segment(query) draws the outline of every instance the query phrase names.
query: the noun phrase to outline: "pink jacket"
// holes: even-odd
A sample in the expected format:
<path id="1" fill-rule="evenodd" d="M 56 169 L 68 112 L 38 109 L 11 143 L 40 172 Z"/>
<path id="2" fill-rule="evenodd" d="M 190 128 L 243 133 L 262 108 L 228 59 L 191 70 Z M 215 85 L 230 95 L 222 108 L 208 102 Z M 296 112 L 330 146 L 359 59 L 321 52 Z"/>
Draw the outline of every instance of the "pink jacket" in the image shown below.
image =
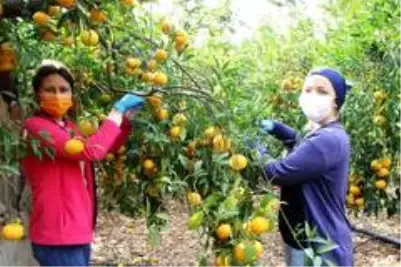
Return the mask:
<path id="1" fill-rule="evenodd" d="M 30 153 L 21 162 L 22 170 L 32 190 L 32 209 L 29 230 L 29 237 L 33 243 L 48 245 L 84 244 L 93 242 L 94 232 L 94 225 L 96 209 L 96 200 L 95 183 L 92 162 L 102 160 L 107 153 L 115 151 L 125 143 L 132 128 L 131 124 L 125 119 L 120 129 L 113 121 L 105 120 L 96 133 L 86 138 L 84 151 L 76 155 L 68 155 L 64 150 L 65 143 L 69 140 L 72 132 L 76 136 L 81 137 L 78 127 L 70 121 L 66 121 L 65 129 L 46 116 L 33 116 L 25 121 L 24 132 L 28 134 L 27 140 L 40 139 L 42 147 L 51 147 L 55 153 L 54 160 L 44 154 L 42 160 Z"/>

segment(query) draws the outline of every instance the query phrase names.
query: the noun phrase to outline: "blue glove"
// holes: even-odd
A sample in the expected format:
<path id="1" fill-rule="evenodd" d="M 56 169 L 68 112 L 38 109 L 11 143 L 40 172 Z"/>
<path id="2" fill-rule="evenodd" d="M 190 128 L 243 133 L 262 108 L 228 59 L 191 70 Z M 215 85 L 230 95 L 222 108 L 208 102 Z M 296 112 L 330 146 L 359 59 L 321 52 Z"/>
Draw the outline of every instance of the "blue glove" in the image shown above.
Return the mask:
<path id="1" fill-rule="evenodd" d="M 262 120 L 260 124 L 260 127 L 264 132 L 269 133 L 274 129 L 274 121 L 272 120 Z"/>
<path id="2" fill-rule="evenodd" d="M 139 110 L 144 104 L 144 100 L 142 97 L 131 94 L 126 94 L 126 95 L 116 102 L 113 107 L 114 108 L 119 111 L 119 112 L 124 113 L 131 109 Z"/>

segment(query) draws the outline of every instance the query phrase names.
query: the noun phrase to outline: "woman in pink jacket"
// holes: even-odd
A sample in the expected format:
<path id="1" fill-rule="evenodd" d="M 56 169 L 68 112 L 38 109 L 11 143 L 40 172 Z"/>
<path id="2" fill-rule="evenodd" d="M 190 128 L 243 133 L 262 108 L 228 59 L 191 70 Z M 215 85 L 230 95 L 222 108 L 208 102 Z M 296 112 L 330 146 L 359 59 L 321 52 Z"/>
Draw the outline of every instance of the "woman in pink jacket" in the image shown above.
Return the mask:
<path id="1" fill-rule="evenodd" d="M 36 100 L 41 108 L 34 116 L 27 119 L 24 124 L 24 136 L 27 141 L 34 139 L 39 140 L 42 147 L 46 147 L 53 151 L 54 157 L 44 154 L 39 157 L 30 152 L 21 162 L 21 168 L 32 190 L 32 210 L 30 218 L 29 237 L 32 242 L 32 247 L 34 256 L 42 266 L 88 266 L 90 257 L 90 245 L 93 240 L 96 217 L 96 188 L 93 165 L 94 161 L 102 160 L 107 153 L 118 150 L 126 140 L 132 128 L 131 124 L 127 117 L 128 113 L 143 106 L 143 98 L 132 95 L 126 95 L 116 103 L 96 133 L 86 138 L 84 142 L 84 150 L 77 154 L 71 155 L 65 152 L 64 148 L 66 143 L 72 136 L 79 138 L 83 137 L 78 128 L 66 115 L 73 105 L 72 96 L 74 80 L 70 72 L 62 63 L 45 60 L 37 70 L 33 80 L 33 86 Z"/>

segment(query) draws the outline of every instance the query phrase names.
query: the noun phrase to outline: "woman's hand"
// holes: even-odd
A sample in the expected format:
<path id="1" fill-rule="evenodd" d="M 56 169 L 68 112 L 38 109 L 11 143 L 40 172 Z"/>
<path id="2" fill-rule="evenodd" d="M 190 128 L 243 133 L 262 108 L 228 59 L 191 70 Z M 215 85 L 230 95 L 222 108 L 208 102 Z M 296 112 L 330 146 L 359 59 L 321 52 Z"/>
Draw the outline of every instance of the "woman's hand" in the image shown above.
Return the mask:
<path id="1" fill-rule="evenodd" d="M 136 109 L 131 109 L 129 110 L 124 114 L 127 119 L 132 120 L 136 114 L 138 110 Z"/>
<path id="2" fill-rule="evenodd" d="M 126 113 L 129 110 L 134 109 L 138 110 L 144 105 L 144 101 L 143 97 L 141 97 L 131 94 L 127 94 L 119 100 L 114 104 L 113 108 L 122 113 Z"/>
<path id="3" fill-rule="evenodd" d="M 260 123 L 260 127 L 264 132 L 269 133 L 274 129 L 274 121 L 272 120 L 262 120 Z"/>

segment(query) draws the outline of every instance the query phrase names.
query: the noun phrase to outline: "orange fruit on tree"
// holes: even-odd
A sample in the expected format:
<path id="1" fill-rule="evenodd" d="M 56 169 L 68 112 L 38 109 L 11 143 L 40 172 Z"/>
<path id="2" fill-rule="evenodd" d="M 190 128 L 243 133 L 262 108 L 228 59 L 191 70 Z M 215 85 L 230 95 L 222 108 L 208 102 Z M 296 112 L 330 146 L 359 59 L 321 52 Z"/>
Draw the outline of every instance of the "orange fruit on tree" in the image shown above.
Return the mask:
<path id="1" fill-rule="evenodd" d="M 40 38 L 42 41 L 46 41 L 49 42 L 55 39 L 53 38 L 55 37 L 53 32 L 49 30 L 43 30 L 45 31 L 41 31 Z"/>
<path id="2" fill-rule="evenodd" d="M 215 266 L 231 266 L 230 259 L 228 256 L 220 255 L 216 257 L 215 262 Z"/>
<path id="3" fill-rule="evenodd" d="M 10 62 L 4 62 L 3 64 L 3 62 L 1 63 L 0 64 L 0 72 L 7 72 L 11 71 L 15 69 L 15 64 L 14 64 Z M 1 62 L 1 60 L 0 61 Z"/>
<path id="4" fill-rule="evenodd" d="M 139 58 L 132 57 L 128 57 L 130 58 L 127 58 L 125 63 L 126 65 L 126 67 L 133 69 L 137 68 L 137 67 L 141 66 L 142 62 Z"/>
<path id="5" fill-rule="evenodd" d="M 236 171 L 240 171 L 246 168 L 248 162 L 246 157 L 241 154 L 236 154 L 232 156 L 231 157 L 229 160 L 229 165 L 232 169 Z"/>
<path id="6" fill-rule="evenodd" d="M 224 137 L 220 134 L 217 134 L 213 139 L 213 143 L 212 141 L 213 147 L 213 151 L 216 153 L 224 153 L 228 152 L 231 148 L 231 140 L 228 139 Z"/>
<path id="7" fill-rule="evenodd" d="M 97 131 L 97 127 L 96 124 L 89 120 L 81 120 L 80 122 L 79 120 L 78 126 L 80 130 L 81 134 L 85 135 L 83 136 L 88 136 L 93 134 Z"/>
<path id="8" fill-rule="evenodd" d="M 157 49 L 154 55 L 154 59 L 158 62 L 160 63 L 165 61 L 166 59 L 167 61 L 168 56 L 168 52 L 162 49 L 158 49 L 158 51 Z"/>
<path id="9" fill-rule="evenodd" d="M 162 101 L 161 97 L 154 95 L 149 97 L 148 96 L 147 101 L 151 107 L 155 108 L 159 108 L 161 106 L 162 102 Z"/>
<path id="10" fill-rule="evenodd" d="M 46 14 L 47 13 L 40 11 L 38 11 L 34 13 L 32 18 L 35 22 L 37 24 L 41 26 L 47 25 L 48 24 L 50 20 L 50 16 Z"/>
<path id="11" fill-rule="evenodd" d="M 60 6 L 54 5 L 50 5 L 48 8 L 48 12 L 47 10 L 48 15 L 52 17 L 56 17 L 60 14 L 60 10 L 61 10 Z"/>
<path id="12" fill-rule="evenodd" d="M 204 132 L 205 137 L 210 140 L 214 138 L 217 134 L 219 134 L 220 130 L 216 127 L 211 126 L 207 128 Z"/>
<path id="13" fill-rule="evenodd" d="M 347 197 L 347 203 L 349 206 L 353 206 L 355 203 L 355 198 L 353 194 L 348 194 Z"/>
<path id="14" fill-rule="evenodd" d="M 168 119 L 168 113 L 167 109 L 162 109 L 164 108 L 160 109 L 159 109 L 156 116 L 159 121 L 163 121 L 167 119 Z"/>
<path id="15" fill-rule="evenodd" d="M 2 42 L 0 46 L 0 50 L 2 54 L 10 55 L 14 55 L 15 57 L 15 50 L 13 46 L 10 42 Z"/>
<path id="16" fill-rule="evenodd" d="M 57 3 L 61 6 L 66 8 L 70 8 L 75 6 L 76 2 L 76 0 L 57 0 Z"/>
<path id="17" fill-rule="evenodd" d="M 176 35 L 175 41 L 176 45 L 181 46 L 186 46 L 184 45 L 188 44 L 189 38 L 187 33 L 183 31 L 179 31 L 181 32 L 177 32 Z"/>
<path id="18" fill-rule="evenodd" d="M 106 21 L 107 17 L 106 13 L 101 10 L 96 8 L 92 8 L 90 12 L 89 18 L 92 22 L 97 23 L 104 23 Z"/>
<path id="19" fill-rule="evenodd" d="M 148 61 L 146 65 L 147 66 L 147 70 L 152 72 L 156 70 L 158 66 L 158 64 L 156 60 L 154 59 L 152 59 Z"/>
<path id="20" fill-rule="evenodd" d="M 120 3 L 126 6 L 131 6 L 135 5 L 135 2 L 137 1 L 133 0 L 120 0 Z"/>
<path id="21" fill-rule="evenodd" d="M 347 195 L 346 200 L 347 204 L 350 206 L 354 205 L 355 203 L 355 199 L 354 195 L 352 195 L 351 193 Z"/>
<path id="22" fill-rule="evenodd" d="M 281 87 L 281 88 L 288 91 L 288 90 L 292 90 L 293 86 L 293 85 L 290 79 L 286 79 L 282 82 Z"/>
<path id="23" fill-rule="evenodd" d="M 127 67 L 125 69 L 126 73 L 135 77 L 139 77 L 143 74 L 143 70 L 140 68 L 133 68 L 135 69 Z"/>
<path id="24" fill-rule="evenodd" d="M 387 119 L 382 115 L 378 115 L 374 117 L 374 123 L 379 126 L 383 126 L 386 123 Z"/>
<path id="25" fill-rule="evenodd" d="M 174 126 L 169 130 L 169 134 L 171 138 L 178 138 L 180 135 L 181 131 L 181 127 L 179 126 Z"/>
<path id="26" fill-rule="evenodd" d="M 168 79 L 167 75 L 161 72 L 156 72 L 154 76 L 153 82 L 155 85 L 162 86 L 166 84 L 167 84 L 168 80 Z"/>
<path id="27" fill-rule="evenodd" d="M 389 176 L 390 172 L 387 168 L 380 168 L 379 171 L 377 171 L 376 175 L 381 178 L 384 178 Z"/>
<path id="28" fill-rule="evenodd" d="M 249 224 L 249 228 L 251 232 L 252 233 L 256 235 L 260 235 L 267 232 L 270 228 L 270 220 L 267 218 L 259 216 L 257 216 L 251 220 Z"/>
<path id="29" fill-rule="evenodd" d="M 176 113 L 178 114 L 174 115 L 173 120 L 173 125 L 181 126 L 185 125 L 187 121 L 187 117 L 182 113 Z"/>
<path id="30" fill-rule="evenodd" d="M 385 158 L 381 160 L 381 166 L 384 168 L 390 169 L 388 168 L 390 168 L 392 163 L 390 158 Z"/>
<path id="31" fill-rule="evenodd" d="M 81 40 L 84 45 L 89 46 L 94 46 L 98 45 L 99 41 L 99 36 L 96 31 L 92 30 L 86 30 L 81 33 Z"/>
<path id="32" fill-rule="evenodd" d="M 216 234 L 219 239 L 225 241 L 223 240 L 227 240 L 231 237 L 232 233 L 232 230 L 231 225 L 227 224 L 220 224 L 216 230 Z"/>
<path id="33" fill-rule="evenodd" d="M 233 252 L 233 256 L 236 261 L 240 263 L 243 263 L 245 260 L 245 244 L 242 242 L 241 242 L 234 247 Z"/>
<path id="34" fill-rule="evenodd" d="M 5 225 L 2 230 L 2 238 L 6 240 L 15 241 L 20 240 L 23 238 L 24 234 L 24 228 L 22 224 L 17 222 L 13 222 Z"/>
<path id="35" fill-rule="evenodd" d="M 381 168 L 381 164 L 380 164 L 379 160 L 375 160 L 371 161 L 371 162 L 370 166 L 373 171 L 377 171 Z"/>
<path id="36" fill-rule="evenodd" d="M 160 24 L 160 27 L 163 33 L 167 35 L 170 34 L 171 30 L 171 26 L 169 22 L 165 19 L 163 19 Z"/>
<path id="37" fill-rule="evenodd" d="M 155 162 L 154 164 L 153 160 L 150 159 L 146 159 L 143 163 L 143 168 L 146 170 L 152 170 L 155 166 Z"/>
<path id="38" fill-rule="evenodd" d="M 16 54 L 14 49 L 12 45 L 8 42 L 5 42 L 1 44 L 0 49 L 0 71 L 10 71 L 14 69 L 16 64 Z"/>
<path id="39" fill-rule="evenodd" d="M 194 207 L 200 205 L 202 201 L 202 199 L 199 193 L 195 192 L 189 192 L 187 195 L 187 199 L 190 205 Z"/>
<path id="40" fill-rule="evenodd" d="M 364 206 L 364 198 L 357 198 L 355 201 L 355 205 L 359 206 L 357 207 L 359 208 L 363 208 Z"/>
<path id="41" fill-rule="evenodd" d="M 381 101 L 385 99 L 387 97 L 385 92 L 381 90 L 374 92 L 374 94 L 373 95 L 375 100 L 377 101 Z"/>
<path id="42" fill-rule="evenodd" d="M 151 71 L 147 71 L 143 73 L 142 74 L 140 77 L 141 81 L 147 83 L 153 83 L 154 77 L 154 73 L 150 72 Z"/>
<path id="43" fill-rule="evenodd" d="M 110 94 L 104 93 L 103 92 L 100 96 L 99 100 L 104 104 L 106 104 L 110 102 L 112 98 Z"/>
<path id="44" fill-rule="evenodd" d="M 246 247 L 249 246 L 249 242 L 240 242 L 234 247 L 233 252 L 233 257 L 238 263 L 242 264 L 246 264 L 250 259 L 246 253 L 245 252 Z"/>
<path id="45" fill-rule="evenodd" d="M 63 38 L 61 42 L 61 44 L 65 47 L 70 47 L 74 44 L 74 40 L 73 36 L 67 36 Z"/>
<path id="46" fill-rule="evenodd" d="M 263 252 L 264 248 L 263 250 L 263 245 L 257 240 L 255 240 L 254 245 L 254 246 L 256 250 L 256 255 L 258 258 L 262 256 Z"/>
<path id="47" fill-rule="evenodd" d="M 187 156 L 191 158 L 195 156 L 196 152 L 197 145 L 197 141 L 194 141 L 189 144 L 188 144 L 186 148 L 186 152 Z"/>
<path id="48" fill-rule="evenodd" d="M 158 169 L 156 166 L 151 169 L 144 169 L 144 173 L 147 177 L 151 177 L 155 175 L 158 171 Z"/>
<path id="49" fill-rule="evenodd" d="M 352 195 L 356 196 L 360 195 L 360 191 L 361 192 L 359 187 L 354 185 L 351 185 L 349 191 Z"/>
<path id="50" fill-rule="evenodd" d="M 71 155 L 75 155 L 81 153 L 84 149 L 84 144 L 81 140 L 73 138 L 73 139 L 68 140 L 65 145 L 64 149 L 67 153 Z"/>
<path id="51" fill-rule="evenodd" d="M 187 45 L 185 44 L 177 44 L 176 42 L 175 47 L 176 51 L 179 52 L 180 52 L 184 51 Z"/>
<path id="52" fill-rule="evenodd" d="M 386 181 L 384 180 L 377 180 L 375 183 L 375 187 L 378 189 L 385 189 L 387 185 Z"/>

